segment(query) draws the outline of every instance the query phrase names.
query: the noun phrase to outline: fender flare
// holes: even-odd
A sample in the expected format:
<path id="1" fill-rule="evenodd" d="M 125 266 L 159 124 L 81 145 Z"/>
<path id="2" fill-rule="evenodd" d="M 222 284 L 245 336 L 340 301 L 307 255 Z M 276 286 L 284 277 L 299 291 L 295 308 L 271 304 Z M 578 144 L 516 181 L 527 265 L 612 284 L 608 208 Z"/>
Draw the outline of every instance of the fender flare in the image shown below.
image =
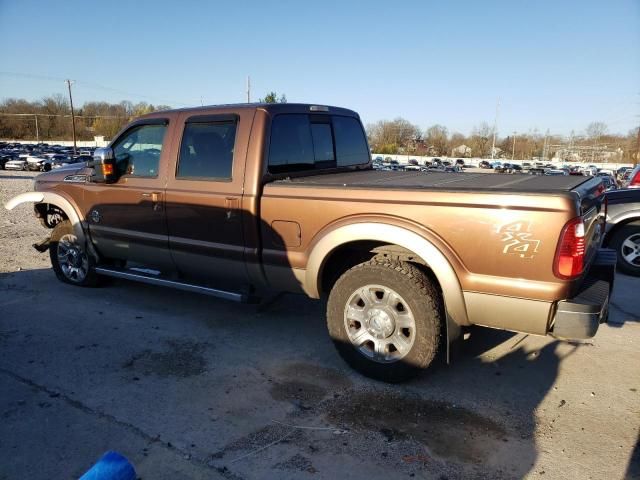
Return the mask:
<path id="1" fill-rule="evenodd" d="M 16 196 L 10 199 L 4 206 L 6 210 L 12 210 L 17 206 L 24 203 L 31 203 L 38 204 L 42 203 L 53 204 L 63 211 L 71 223 L 75 234 L 79 241 L 87 246 L 90 253 L 97 258 L 97 255 L 87 237 L 82 225 L 83 217 L 67 198 L 57 193 L 51 192 L 28 192 Z"/>
<path id="2" fill-rule="evenodd" d="M 332 251 L 344 244 L 354 241 L 368 240 L 385 242 L 403 247 L 411 251 L 421 258 L 431 269 L 441 286 L 446 315 L 447 337 L 448 352 L 451 343 L 460 337 L 462 326 L 470 325 L 461 285 L 453 267 L 441 251 L 432 243 L 423 237 L 407 229 L 383 223 L 367 222 L 351 224 L 337 228 L 323 236 L 314 246 L 309 257 L 305 274 L 305 289 L 309 295 L 315 298 L 320 298 L 319 285 L 321 272 L 326 258 L 330 255 Z"/>

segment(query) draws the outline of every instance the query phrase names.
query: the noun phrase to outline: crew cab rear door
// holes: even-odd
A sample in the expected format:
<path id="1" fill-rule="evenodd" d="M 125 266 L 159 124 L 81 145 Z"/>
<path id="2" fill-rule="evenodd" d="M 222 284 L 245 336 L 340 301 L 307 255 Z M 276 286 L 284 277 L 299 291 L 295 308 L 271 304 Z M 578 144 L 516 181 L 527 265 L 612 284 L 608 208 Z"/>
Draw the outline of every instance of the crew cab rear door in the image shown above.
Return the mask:
<path id="1" fill-rule="evenodd" d="M 168 176 L 166 194 L 166 208 L 170 250 L 178 271 L 186 278 L 228 290 L 242 287 L 248 283 L 244 259 L 243 224 L 245 213 L 241 210 L 247 146 L 254 112 L 251 108 L 203 115 L 184 112 L 179 118 L 177 139 L 172 156 L 176 161 Z"/>

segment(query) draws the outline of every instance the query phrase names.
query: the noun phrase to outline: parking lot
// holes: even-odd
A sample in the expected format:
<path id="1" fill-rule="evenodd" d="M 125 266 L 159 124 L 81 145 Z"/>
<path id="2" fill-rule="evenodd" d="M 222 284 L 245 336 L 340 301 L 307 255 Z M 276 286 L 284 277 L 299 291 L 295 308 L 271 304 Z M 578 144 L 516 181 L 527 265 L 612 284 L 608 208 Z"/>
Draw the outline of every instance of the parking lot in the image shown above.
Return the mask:
<path id="1" fill-rule="evenodd" d="M 57 282 L 46 254 L 38 254 L 31 246 L 48 234 L 25 204 L 11 212 L 0 208 L 0 350 L 0 479 L 78 478 L 107 450 L 117 450 L 129 458 L 142 479 L 220 478 L 239 479 L 427 478 L 432 479 L 483 478 L 640 478 L 640 305 L 640 279 L 618 274 L 611 307 L 610 324 L 602 326 L 593 341 L 573 343 L 488 329 L 473 329 L 454 362 L 402 385 L 387 385 L 364 378 L 350 370 L 336 354 L 325 330 L 322 304 L 290 294 L 255 305 L 242 305 L 193 294 L 119 281 L 94 289 L 77 288 Z M 0 203 L 31 188 L 35 173 L 0 171 Z"/>

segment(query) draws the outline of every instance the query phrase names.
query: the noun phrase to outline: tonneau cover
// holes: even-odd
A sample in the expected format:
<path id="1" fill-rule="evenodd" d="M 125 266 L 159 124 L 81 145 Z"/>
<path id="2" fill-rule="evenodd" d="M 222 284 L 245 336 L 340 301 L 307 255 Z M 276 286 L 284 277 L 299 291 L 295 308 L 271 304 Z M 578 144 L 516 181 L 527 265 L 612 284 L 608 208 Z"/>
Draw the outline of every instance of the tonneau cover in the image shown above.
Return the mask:
<path id="1" fill-rule="evenodd" d="M 328 174 L 311 175 L 274 181 L 277 185 L 307 186 L 337 188 L 341 187 L 354 188 L 370 188 L 438 190 L 459 191 L 483 191 L 513 193 L 527 193 L 544 194 L 568 192 L 592 178 L 584 176 L 544 176 L 516 174 L 478 173 L 415 172 L 403 172 L 368 170 Z"/>

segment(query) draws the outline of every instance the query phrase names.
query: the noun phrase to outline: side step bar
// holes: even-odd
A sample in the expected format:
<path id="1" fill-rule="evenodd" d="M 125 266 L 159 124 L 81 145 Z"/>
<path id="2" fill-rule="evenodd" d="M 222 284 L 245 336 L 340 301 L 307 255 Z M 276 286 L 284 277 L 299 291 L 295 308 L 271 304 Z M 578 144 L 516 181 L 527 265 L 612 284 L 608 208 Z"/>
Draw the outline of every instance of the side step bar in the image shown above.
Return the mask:
<path id="1" fill-rule="evenodd" d="M 158 277 L 141 273 L 115 269 L 100 267 L 96 267 L 95 272 L 101 275 L 143 283 L 160 286 L 168 287 L 181 290 L 203 294 L 215 297 L 242 303 L 247 302 L 249 298 L 247 294 L 225 291 L 203 286 L 190 284 Z"/>

